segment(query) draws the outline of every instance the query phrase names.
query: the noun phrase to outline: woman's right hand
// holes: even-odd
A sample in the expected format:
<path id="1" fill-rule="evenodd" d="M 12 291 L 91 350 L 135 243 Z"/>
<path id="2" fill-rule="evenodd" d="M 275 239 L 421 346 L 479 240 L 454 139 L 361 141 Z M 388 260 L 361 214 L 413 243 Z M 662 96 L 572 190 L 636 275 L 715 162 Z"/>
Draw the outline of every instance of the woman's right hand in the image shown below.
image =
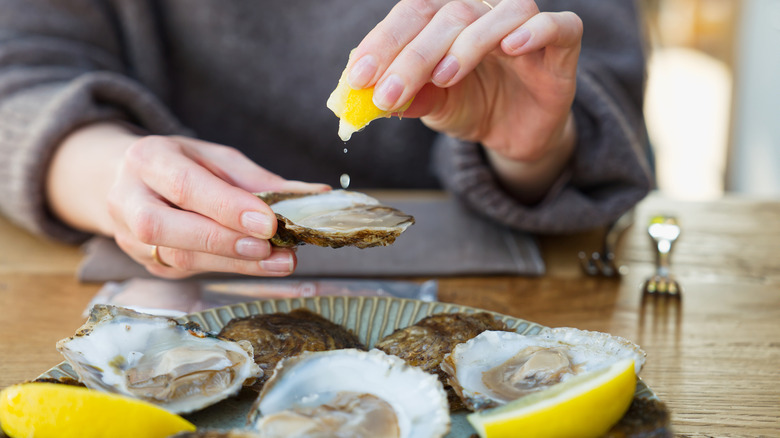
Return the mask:
<path id="1" fill-rule="evenodd" d="M 283 276 L 295 271 L 296 259 L 294 250 L 272 247 L 268 240 L 276 231 L 276 217 L 269 207 L 252 193 L 266 191 L 309 192 L 330 190 L 328 185 L 289 181 L 260 167 L 234 148 L 185 137 L 149 136 L 130 138 L 125 131 L 125 147 L 122 154 L 116 153 L 115 176 L 104 198 L 105 215 L 96 219 L 95 228 L 113 236 L 120 248 L 154 275 L 169 278 L 182 278 L 204 272 L 224 272 L 263 276 Z M 77 135 L 66 140 L 59 151 L 49 175 L 49 188 L 57 174 L 57 160 L 66 160 L 71 142 L 82 140 Z M 56 193 L 49 193 L 50 201 L 57 213 Z M 63 212 L 65 221 L 73 213 Z M 157 252 L 158 259 L 153 258 L 153 250 Z"/>

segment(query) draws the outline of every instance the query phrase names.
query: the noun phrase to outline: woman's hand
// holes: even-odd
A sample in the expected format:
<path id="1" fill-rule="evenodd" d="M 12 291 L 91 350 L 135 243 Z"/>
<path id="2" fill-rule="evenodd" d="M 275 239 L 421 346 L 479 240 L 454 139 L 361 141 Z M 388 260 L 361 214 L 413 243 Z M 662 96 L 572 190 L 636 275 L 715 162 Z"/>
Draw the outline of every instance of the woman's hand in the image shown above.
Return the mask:
<path id="1" fill-rule="evenodd" d="M 582 21 L 572 12 L 541 13 L 533 0 L 401 0 L 386 17 L 364 39 L 354 52 L 347 67 L 349 85 L 356 89 L 375 85 L 374 103 L 383 110 L 396 110 L 414 97 L 412 105 L 403 114 L 407 117 L 420 117 L 425 124 L 433 129 L 461 139 L 482 143 L 498 173 L 511 188 L 535 193 L 551 184 L 566 164 L 574 147 L 576 132 L 570 111 L 576 88 L 576 72 L 582 36 Z"/>
<path id="2" fill-rule="evenodd" d="M 325 185 L 288 181 L 260 167 L 233 148 L 183 137 L 133 136 L 117 125 L 97 125 L 72 135 L 60 146 L 49 173 L 49 199 L 54 211 L 67 222 L 80 228 L 112 235 L 122 250 L 158 277 L 181 278 L 208 271 L 238 273 L 263 276 L 281 276 L 290 274 L 295 269 L 296 259 L 293 250 L 272 248 L 268 240 L 276 231 L 276 217 L 269 207 L 251 193 L 265 191 L 321 191 L 330 189 Z M 99 172 L 91 187 L 82 187 L 80 196 L 92 199 L 80 210 L 65 199 L 74 199 L 79 178 L 65 178 L 68 172 L 88 170 L 90 166 L 103 166 L 114 171 Z M 90 162 L 90 150 L 108 147 L 113 144 L 113 153 L 105 153 L 98 162 Z M 159 259 L 152 257 L 154 247 Z"/>

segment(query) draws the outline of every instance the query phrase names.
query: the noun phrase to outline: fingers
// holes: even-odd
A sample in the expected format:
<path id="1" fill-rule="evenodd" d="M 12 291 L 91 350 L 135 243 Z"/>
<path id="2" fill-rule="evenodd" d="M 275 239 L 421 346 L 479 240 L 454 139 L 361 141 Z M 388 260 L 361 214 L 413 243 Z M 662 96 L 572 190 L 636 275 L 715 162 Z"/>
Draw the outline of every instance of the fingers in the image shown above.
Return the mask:
<path id="1" fill-rule="evenodd" d="M 433 75 L 433 83 L 440 87 L 446 87 L 458 82 L 473 70 L 484 58 L 488 54 L 498 47 L 502 40 L 519 28 L 531 18 L 540 14 L 536 2 L 528 0 L 503 0 L 491 10 L 482 16 L 467 28 L 463 30 L 452 44 L 446 56 L 437 68 Z"/>
<path id="2" fill-rule="evenodd" d="M 518 56 L 548 47 L 575 49 L 579 48 L 583 32 L 583 25 L 580 17 L 571 12 L 559 12 L 557 13 L 541 13 L 533 16 L 520 27 L 515 30 L 502 40 L 501 47 L 506 54 L 512 56 Z"/>
<path id="3" fill-rule="evenodd" d="M 126 252 L 135 254 L 147 252 L 147 256 L 139 257 L 141 262 L 149 272 L 155 275 L 167 278 L 185 278 L 201 272 L 215 272 L 236 273 L 255 276 L 271 276 L 275 277 L 286 276 L 292 273 L 296 267 L 297 261 L 294 251 L 289 249 L 274 248 L 270 256 L 262 260 L 242 260 L 210 254 L 158 246 L 157 251 L 159 262 L 152 257 L 152 247 L 145 245 L 139 245 L 135 247 L 123 248 Z"/>
<path id="4" fill-rule="evenodd" d="M 289 275 L 295 268 L 297 262 L 293 250 L 273 248 L 267 239 L 275 233 L 277 219 L 272 209 L 250 192 L 271 191 L 294 191 L 305 192 L 329 190 L 330 186 L 286 180 L 254 164 L 242 154 L 230 148 L 192 139 L 150 136 L 139 140 L 128 149 L 116 181 L 108 197 L 108 209 L 113 222 L 113 236 L 124 251 L 154 274 L 168 278 L 184 278 L 200 272 L 231 272 L 252 275 L 276 276 Z M 152 247 L 157 249 L 153 258 Z"/>
<path id="5" fill-rule="evenodd" d="M 430 21 L 400 52 L 377 83 L 374 93 L 374 102 L 379 108 L 388 110 L 395 109 L 412 99 L 418 90 L 429 81 L 435 69 L 459 35 L 463 32 L 483 14 L 486 6 L 474 0 L 456 1 L 447 3 L 432 17 Z"/>
<path id="6" fill-rule="evenodd" d="M 144 184 L 168 202 L 184 210 L 192 211 L 209 218 L 233 230 L 262 239 L 268 239 L 276 232 L 276 216 L 267 205 L 249 192 L 233 185 L 224 179 L 227 175 L 217 175 L 192 158 L 189 151 L 176 140 L 162 137 L 148 137 L 136 143 L 129 149 L 127 162 L 140 177 Z"/>
<path id="7" fill-rule="evenodd" d="M 506 55 L 518 56 L 547 47 L 578 49 L 582 34 L 582 24 L 579 18 L 571 12 L 553 13 L 541 13 L 533 0 L 489 0 L 495 6 L 491 9 L 479 0 L 402 0 L 393 9 L 364 39 L 353 53 L 347 66 L 349 83 L 352 88 L 362 88 L 375 85 L 374 104 L 383 110 L 395 111 L 408 102 L 430 81 L 438 87 L 449 87 L 459 82 L 479 65 L 488 54 L 500 47 Z M 574 56 L 565 55 L 576 60 L 577 50 Z"/>
<path id="8" fill-rule="evenodd" d="M 267 240 L 249 236 L 226 227 L 211 219 L 196 213 L 173 208 L 150 194 L 145 196 L 140 194 L 127 197 L 119 208 L 124 229 L 141 243 L 177 248 L 184 250 L 208 253 L 225 257 L 254 260 L 267 258 L 271 252 L 271 247 Z"/>
<path id="9" fill-rule="evenodd" d="M 177 140 L 191 147 L 187 150 L 190 157 L 208 170 L 222 179 L 248 192 L 253 193 L 268 191 L 283 192 L 319 192 L 332 189 L 329 185 L 287 180 L 265 169 L 246 157 L 242 152 L 237 149 L 191 138 L 181 137 L 173 137 Z"/>
<path id="10" fill-rule="evenodd" d="M 352 54 L 347 66 L 347 80 L 350 86 L 355 89 L 363 88 L 373 85 L 401 51 L 427 24 L 436 13 L 448 0 L 401 0 L 393 8 L 386 17 L 369 32 Z"/>

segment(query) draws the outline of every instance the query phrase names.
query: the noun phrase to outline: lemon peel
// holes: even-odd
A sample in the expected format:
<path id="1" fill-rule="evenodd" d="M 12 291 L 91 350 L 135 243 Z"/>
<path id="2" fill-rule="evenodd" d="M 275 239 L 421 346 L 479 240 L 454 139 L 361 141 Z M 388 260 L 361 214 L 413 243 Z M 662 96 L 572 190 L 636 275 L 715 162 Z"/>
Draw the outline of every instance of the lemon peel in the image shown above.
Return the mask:
<path id="1" fill-rule="evenodd" d="M 513 401 L 500 407 L 470 414 L 467 418 L 481 438 L 521 437 L 525 436 L 538 438 L 553 437 L 575 437 L 583 438 L 603 436 L 627 411 L 633 399 L 637 380 L 632 359 L 620 361 L 609 367 L 578 376 L 544 390 Z"/>
<path id="2" fill-rule="evenodd" d="M 338 134 L 341 139 L 346 142 L 351 138 L 352 134 L 363 129 L 373 120 L 389 117 L 394 113 L 402 113 L 411 105 L 413 98 L 397 111 L 384 111 L 373 104 L 374 87 L 359 89 L 354 89 L 349 86 L 347 80 L 347 71 L 345 67 L 336 87 L 327 100 L 326 105 L 340 120 Z"/>
<path id="3" fill-rule="evenodd" d="M 0 425 L 5 433 L 14 438 L 30 437 L 43 438 L 81 438 L 100 437 L 129 438 L 133 437 L 160 438 L 167 437 L 179 432 L 196 430 L 195 426 L 183 418 L 150 403 L 122 396 L 69 385 L 50 383 L 24 383 L 11 386 L 0 391 Z"/>

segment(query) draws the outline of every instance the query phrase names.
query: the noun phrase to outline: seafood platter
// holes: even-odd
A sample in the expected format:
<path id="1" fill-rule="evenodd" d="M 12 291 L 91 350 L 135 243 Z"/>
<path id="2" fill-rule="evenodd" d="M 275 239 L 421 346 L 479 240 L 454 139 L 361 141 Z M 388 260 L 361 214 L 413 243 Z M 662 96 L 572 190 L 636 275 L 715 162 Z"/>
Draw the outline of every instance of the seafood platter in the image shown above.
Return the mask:
<path id="1" fill-rule="evenodd" d="M 86 323 L 75 334 L 56 343 L 65 360 L 36 380 L 78 385 L 146 400 L 185 417 L 199 428 L 178 437 L 292 437 L 343 436 L 454 438 L 477 436 L 467 418 L 472 412 L 490 409 L 621 360 L 632 360 L 637 375 L 645 362 L 645 353 L 634 343 L 612 335 L 569 328 L 548 328 L 528 321 L 470 307 L 390 297 L 354 297 L 334 296 L 254 301 L 211 309 L 174 319 L 140 313 L 122 307 L 95 305 Z M 648 387 L 638 378 L 632 402 L 624 416 L 605 436 L 668 436 L 668 411 Z"/>

